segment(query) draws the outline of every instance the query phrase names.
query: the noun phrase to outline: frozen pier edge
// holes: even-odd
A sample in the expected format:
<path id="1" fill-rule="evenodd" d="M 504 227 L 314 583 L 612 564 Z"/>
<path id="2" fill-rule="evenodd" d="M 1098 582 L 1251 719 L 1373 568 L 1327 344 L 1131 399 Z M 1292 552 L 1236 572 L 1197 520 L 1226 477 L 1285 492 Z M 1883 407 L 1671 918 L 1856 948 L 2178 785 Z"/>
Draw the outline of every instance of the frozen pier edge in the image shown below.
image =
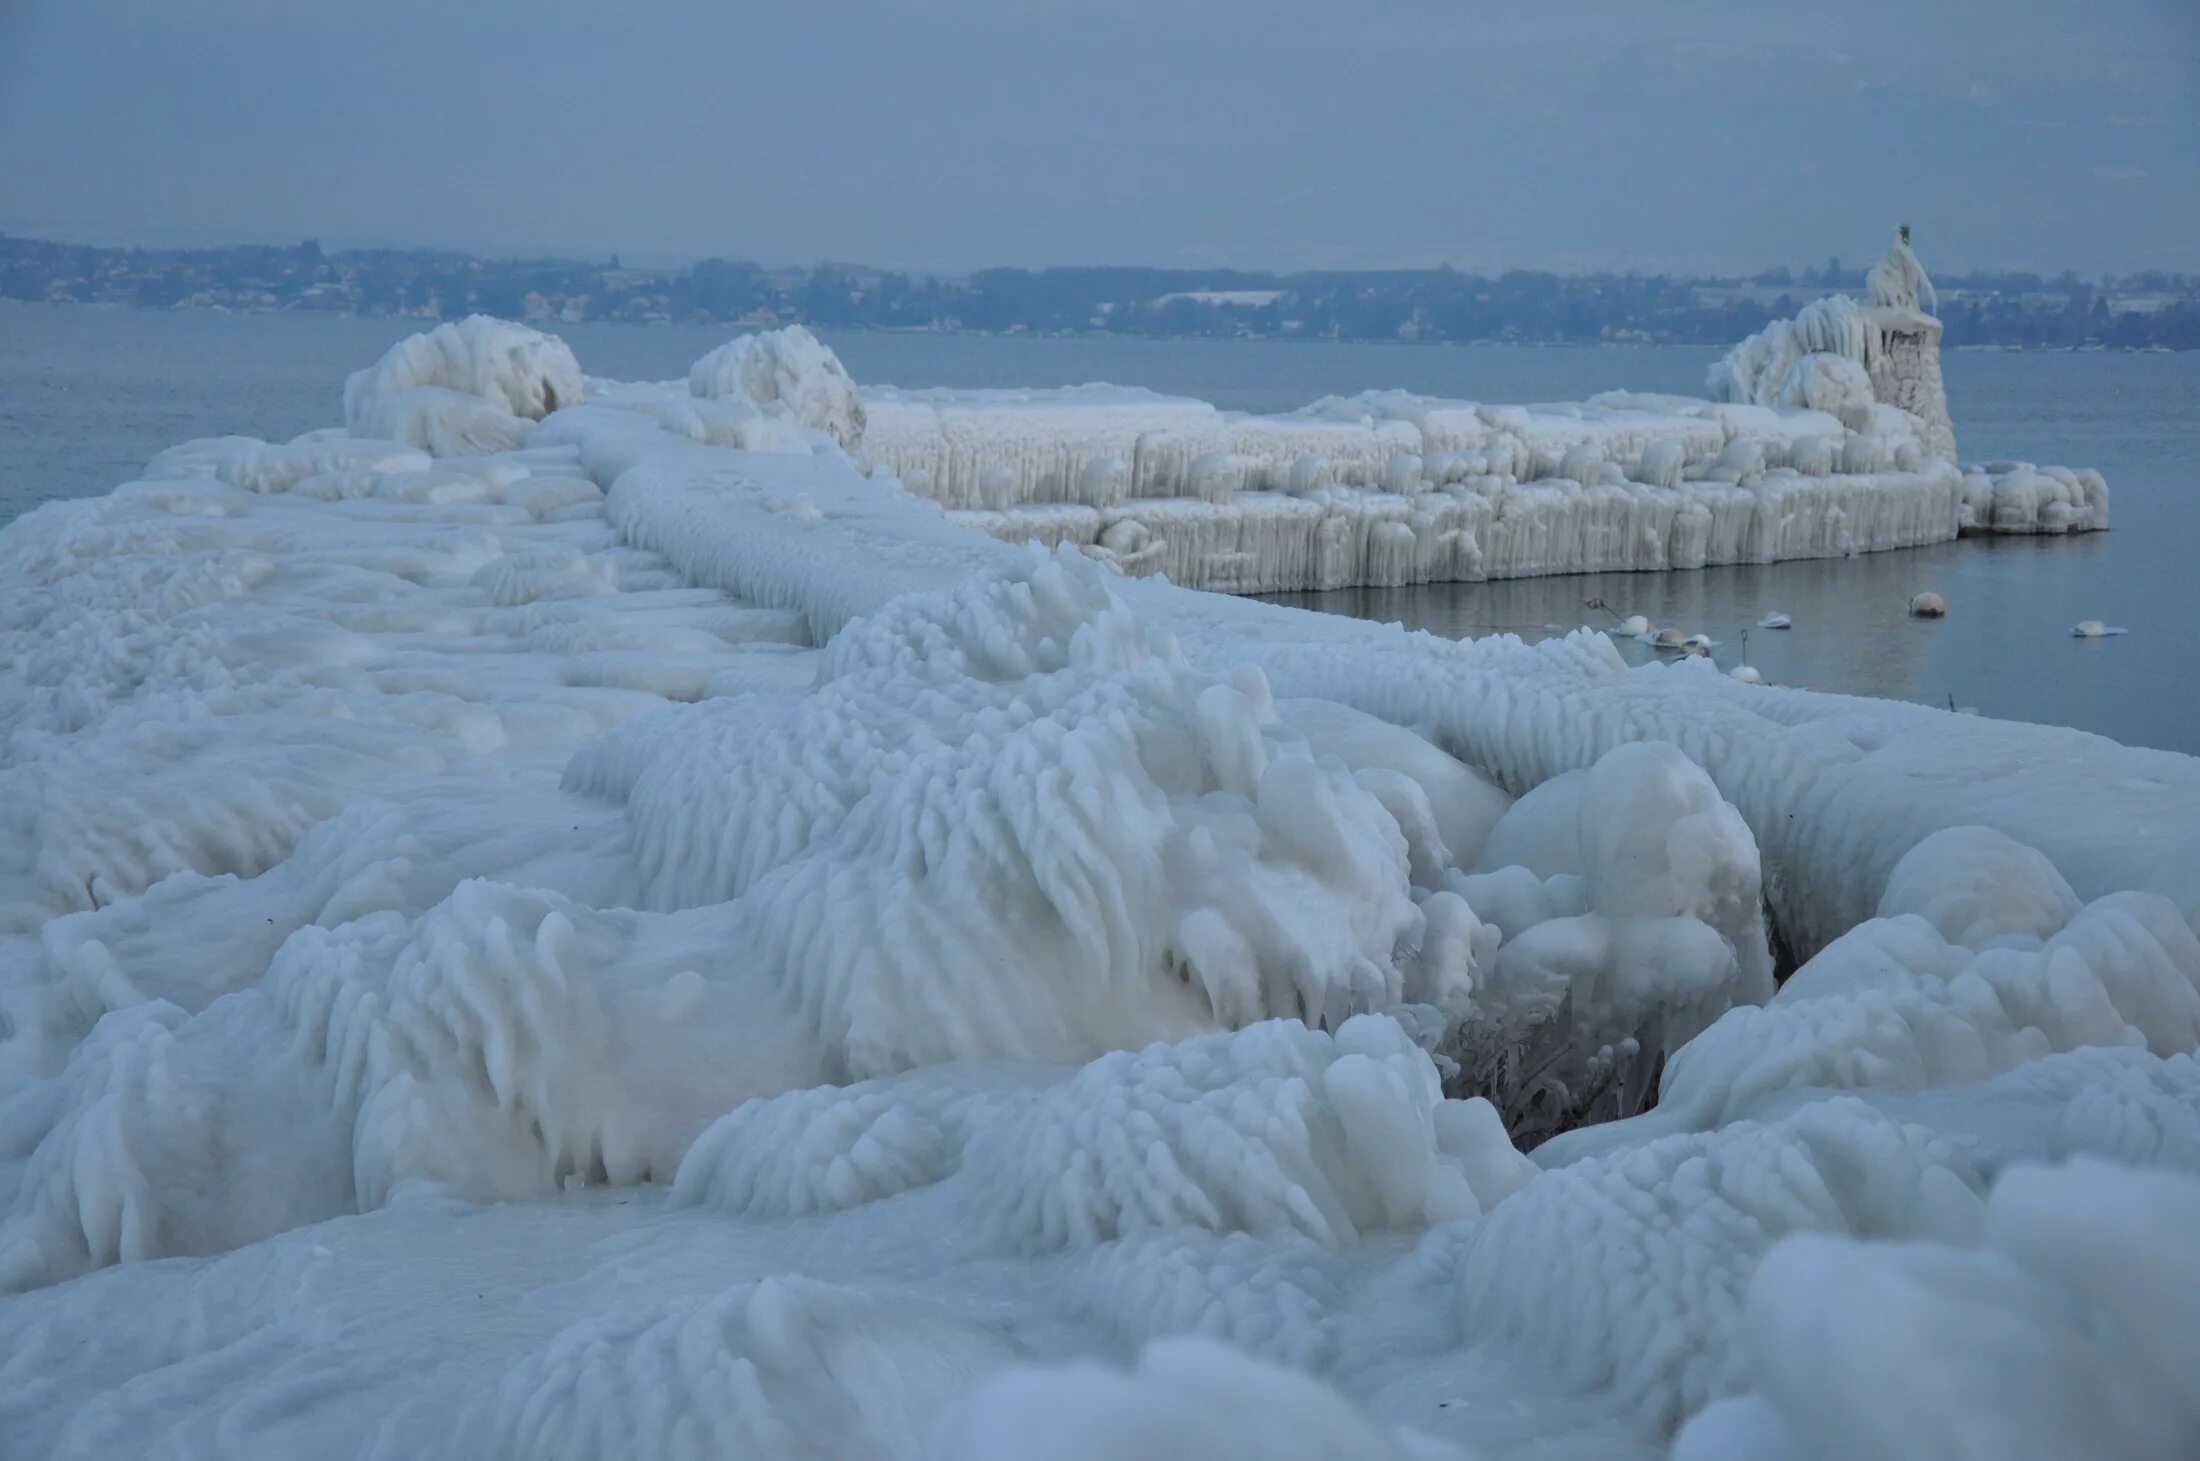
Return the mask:
<path id="1" fill-rule="evenodd" d="M 1183 586 L 1233 592 L 1267 592 L 1831 557 L 1945 541 L 1964 533 L 2068 533 L 2108 527 L 2108 489 L 2097 472 L 2009 462 L 1959 468 L 1939 367 L 1940 322 L 1918 306 L 1923 272 L 1898 235 L 1863 304 L 1836 295 L 1738 345 L 1711 373 L 1709 401 L 1614 391 L 1575 404 L 1493 405 L 1385 391 L 1325 399 L 1286 416 L 1249 415 L 1135 389 L 1096 385 L 1047 390 L 865 390 L 859 457 L 949 510 L 952 521 L 1010 541 L 1068 542 L 1135 575 L 1161 573 Z"/>
<path id="2" fill-rule="evenodd" d="M 1011 1458 L 1944 1458 L 2171 1457 L 2200 1450 L 2200 933 L 2200 762 L 2064 730 L 1733 682 L 1697 660 L 1628 670 L 1601 635 L 1459 643 L 1118 574 L 1073 548 L 997 542 L 856 463 L 880 411 L 805 333 L 736 340 L 670 387 L 597 381 L 551 336 L 476 319 L 404 341 L 346 391 L 344 426 L 279 445 L 233 437 L 178 446 L 107 498 L 47 505 L 0 531 L 0 1423 L 12 1456 Z"/>

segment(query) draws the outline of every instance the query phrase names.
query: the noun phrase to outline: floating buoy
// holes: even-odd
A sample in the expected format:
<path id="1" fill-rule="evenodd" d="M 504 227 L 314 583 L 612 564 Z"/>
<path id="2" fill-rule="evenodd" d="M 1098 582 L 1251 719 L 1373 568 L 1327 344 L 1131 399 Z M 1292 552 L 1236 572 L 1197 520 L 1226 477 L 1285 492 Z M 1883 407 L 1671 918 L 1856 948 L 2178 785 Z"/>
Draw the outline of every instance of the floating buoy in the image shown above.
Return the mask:
<path id="1" fill-rule="evenodd" d="M 1908 606 L 1911 617 L 1936 619 L 1946 617 L 1947 607 L 1944 598 L 1938 593 L 1927 591 L 1915 595 Z"/>
<path id="2" fill-rule="evenodd" d="M 1625 618 L 1616 628 L 1617 633 L 1629 636 L 1640 637 L 1650 633 L 1650 626 L 1646 617 L 1639 613 Z"/>
<path id="3" fill-rule="evenodd" d="M 1734 667 L 1728 673 L 1731 678 L 1744 683 L 1753 684 L 1763 684 L 1763 678 L 1759 671 L 1753 667 L 1745 664 Z"/>

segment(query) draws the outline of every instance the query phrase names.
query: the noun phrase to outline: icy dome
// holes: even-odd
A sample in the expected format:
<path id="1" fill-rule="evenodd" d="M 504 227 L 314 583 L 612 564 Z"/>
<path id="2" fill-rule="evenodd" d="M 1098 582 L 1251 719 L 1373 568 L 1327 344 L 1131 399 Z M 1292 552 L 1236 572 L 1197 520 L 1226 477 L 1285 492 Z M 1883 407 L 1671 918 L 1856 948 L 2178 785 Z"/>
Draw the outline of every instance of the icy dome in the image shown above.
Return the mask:
<path id="1" fill-rule="evenodd" d="M 345 424 L 356 436 L 395 438 L 444 456 L 511 450 L 522 443 L 526 423 L 584 399 L 585 387 L 576 360 L 561 340 L 524 327 L 478 314 L 399 341 L 375 366 L 350 376 L 344 393 Z"/>
<path id="2" fill-rule="evenodd" d="M 1601 634 L 1459 643 L 1192 590 L 1148 570 L 1240 584 L 1369 571 L 1537 571 L 1655 525 L 1645 562 L 1820 550 L 1954 531 L 1963 512 L 2051 528 L 2107 505 L 2088 480 L 2006 464 L 1964 477 L 1871 371 L 1880 342 L 1835 306 L 1744 353 L 1750 401 L 1491 409 L 1382 392 L 1269 419 L 1121 392 L 863 395 L 806 332 L 744 337 L 662 385 L 587 380 L 559 341 L 478 318 L 403 341 L 346 391 L 345 426 L 277 445 L 233 437 L 175 447 L 107 498 L 46 505 L 0 531 L 0 1427 L 10 1457 L 1634 1457 L 2183 1457 L 2200 1448 L 2190 1297 L 2200 1252 L 2200 763 L 2060 730 L 1737 682 L 1701 660 L 1629 670 Z"/>

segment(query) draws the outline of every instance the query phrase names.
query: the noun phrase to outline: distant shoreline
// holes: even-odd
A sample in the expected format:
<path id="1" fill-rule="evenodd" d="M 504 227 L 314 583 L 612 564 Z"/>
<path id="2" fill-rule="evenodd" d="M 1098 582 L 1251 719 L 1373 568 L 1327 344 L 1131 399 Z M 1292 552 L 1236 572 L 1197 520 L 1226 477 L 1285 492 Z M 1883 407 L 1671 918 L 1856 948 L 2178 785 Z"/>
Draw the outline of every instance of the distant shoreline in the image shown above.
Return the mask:
<path id="1" fill-rule="evenodd" d="M 258 315 L 302 314 L 429 323 L 480 313 L 552 329 L 572 323 L 698 324 L 734 332 L 801 324 L 814 329 L 1104 339 L 1285 339 L 1399 343 L 1729 346 L 1829 295 L 1862 295 L 1865 272 L 1836 259 L 1797 271 L 1782 267 L 1735 277 L 1624 273 L 1566 275 L 1518 269 L 1491 275 L 1441 268 L 1276 273 L 1116 266 L 981 269 L 965 276 L 919 274 L 844 262 L 773 268 L 712 258 L 681 268 L 628 268 L 618 260 L 488 259 L 452 252 L 379 250 L 324 252 L 317 242 L 204 250 L 148 250 L 69 245 L 0 234 L 0 299 Z M 2050 279 L 2028 272 L 1952 274 L 1936 282 L 1945 349 L 2200 349 L 2200 277 L 2156 271 L 2091 281 L 2067 271 Z"/>
<path id="2" fill-rule="evenodd" d="M 1089 330 L 980 329 L 866 324 L 820 324 L 816 328 L 835 333 L 1010 339 L 1080 339 L 1128 341 L 1180 341 L 1309 346 L 1349 345 L 1417 349 L 1600 350 L 1658 348 L 1717 348 L 1709 342 L 1683 339 L 1412 339 L 1318 335 L 1233 335 L 1191 332 L 1175 334 Z M 441 322 L 444 316 L 385 313 L 348 313 L 314 309 L 176 305 L 152 306 L 109 300 L 0 300 L 0 307 L 239 317 L 410 322 L 425 328 Z M 2089 344 L 2069 345 L 2028 345 L 2013 343 L 1973 343 L 1947 347 L 1962 353 L 2056 354 L 2061 353 L 2182 354 L 2200 346 Z M 736 335 L 770 327 L 756 324 L 710 320 L 659 320 L 610 317 L 575 321 L 521 317 L 521 322 L 552 332 L 577 324 L 639 329 L 722 328 Z"/>

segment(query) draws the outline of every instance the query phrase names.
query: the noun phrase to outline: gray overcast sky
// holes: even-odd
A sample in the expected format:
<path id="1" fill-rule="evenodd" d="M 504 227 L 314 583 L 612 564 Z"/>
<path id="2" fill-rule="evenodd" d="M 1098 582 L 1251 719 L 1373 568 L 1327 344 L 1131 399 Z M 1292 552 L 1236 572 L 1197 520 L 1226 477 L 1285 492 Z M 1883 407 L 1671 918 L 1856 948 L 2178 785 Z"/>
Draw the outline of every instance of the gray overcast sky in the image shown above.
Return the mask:
<path id="1" fill-rule="evenodd" d="M 1827 0 L 1802 6 L 1747 0 L 1357 0 L 873 0 L 482 0 L 0 0 L 0 229 L 92 240 L 193 243 L 296 239 L 655 258 L 847 259 L 921 268 L 1078 262 L 1369 266 L 1733 268 L 1875 256 L 1891 223 L 1909 220 L 1930 267 L 2200 268 L 2200 0 Z"/>

